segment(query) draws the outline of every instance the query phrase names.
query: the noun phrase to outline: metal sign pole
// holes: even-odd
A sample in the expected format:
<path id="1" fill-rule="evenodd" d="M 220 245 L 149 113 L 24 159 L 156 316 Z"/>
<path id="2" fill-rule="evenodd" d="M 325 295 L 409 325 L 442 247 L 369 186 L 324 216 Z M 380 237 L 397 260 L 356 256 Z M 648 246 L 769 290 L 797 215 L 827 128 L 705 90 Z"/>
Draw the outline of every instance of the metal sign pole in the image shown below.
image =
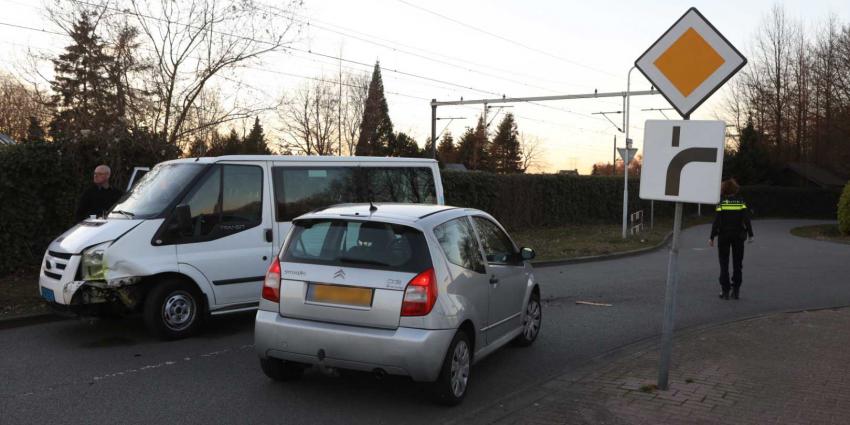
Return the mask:
<path id="1" fill-rule="evenodd" d="M 664 316 L 662 326 L 662 330 L 660 363 L 657 386 L 663 390 L 667 390 L 669 386 L 668 383 L 670 363 L 672 351 L 672 346 L 678 279 L 678 259 L 682 218 L 683 203 L 676 201 L 675 206 L 672 242 L 669 257 L 665 295 L 664 308 Z M 683 120 L 689 120 L 689 115 L 684 115 Z"/>

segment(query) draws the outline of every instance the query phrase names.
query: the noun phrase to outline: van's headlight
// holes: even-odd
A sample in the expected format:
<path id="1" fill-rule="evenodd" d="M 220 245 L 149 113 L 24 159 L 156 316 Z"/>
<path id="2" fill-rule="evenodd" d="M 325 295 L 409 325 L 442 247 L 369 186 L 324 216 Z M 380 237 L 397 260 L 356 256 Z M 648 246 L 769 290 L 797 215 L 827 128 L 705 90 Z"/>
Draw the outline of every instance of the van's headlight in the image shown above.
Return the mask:
<path id="1" fill-rule="evenodd" d="M 82 276 L 84 280 L 105 280 L 107 268 L 105 253 L 106 249 L 113 241 L 109 241 L 91 247 L 83 251 L 82 258 Z"/>

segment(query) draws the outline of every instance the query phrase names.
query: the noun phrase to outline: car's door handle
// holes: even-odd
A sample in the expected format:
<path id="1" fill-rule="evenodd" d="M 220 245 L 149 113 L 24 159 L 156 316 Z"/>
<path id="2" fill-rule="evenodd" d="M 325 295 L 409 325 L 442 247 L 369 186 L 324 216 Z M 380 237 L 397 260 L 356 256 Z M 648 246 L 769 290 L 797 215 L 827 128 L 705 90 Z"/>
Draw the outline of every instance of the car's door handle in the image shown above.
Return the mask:
<path id="1" fill-rule="evenodd" d="M 264 236 L 265 234 L 265 241 L 270 243 L 273 242 L 273 230 L 271 229 L 265 229 Z"/>
<path id="2" fill-rule="evenodd" d="M 499 280 L 497 277 L 493 276 L 491 276 L 489 280 L 490 284 L 496 284 L 500 281 Z"/>

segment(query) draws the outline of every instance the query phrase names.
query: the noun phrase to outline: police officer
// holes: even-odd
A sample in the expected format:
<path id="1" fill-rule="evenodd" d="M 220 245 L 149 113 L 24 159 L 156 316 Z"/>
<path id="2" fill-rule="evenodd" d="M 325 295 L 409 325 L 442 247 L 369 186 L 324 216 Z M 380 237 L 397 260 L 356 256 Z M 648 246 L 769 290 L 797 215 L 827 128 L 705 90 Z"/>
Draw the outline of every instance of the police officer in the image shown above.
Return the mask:
<path id="1" fill-rule="evenodd" d="M 732 299 L 739 299 L 740 289 L 742 282 L 742 264 L 744 253 L 744 241 L 748 240 L 751 244 L 754 236 L 750 219 L 750 213 L 745 203 L 738 195 L 739 187 L 734 179 L 729 179 L 722 182 L 721 187 L 722 201 L 716 206 L 716 215 L 712 227 L 709 245 L 714 246 L 714 239 L 718 238 L 718 253 L 721 271 L 719 281 L 721 288 L 720 298 L 726 300 L 730 299 L 730 288 Z M 733 272 L 730 286 L 729 265 L 730 248 L 732 254 Z"/>

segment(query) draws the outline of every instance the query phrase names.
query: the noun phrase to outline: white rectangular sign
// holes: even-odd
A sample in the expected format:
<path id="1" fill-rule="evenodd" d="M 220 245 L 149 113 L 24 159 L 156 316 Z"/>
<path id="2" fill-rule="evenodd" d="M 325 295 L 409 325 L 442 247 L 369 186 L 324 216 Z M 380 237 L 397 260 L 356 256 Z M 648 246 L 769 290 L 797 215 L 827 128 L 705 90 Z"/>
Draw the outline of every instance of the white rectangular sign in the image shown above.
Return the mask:
<path id="1" fill-rule="evenodd" d="M 725 140 L 725 123 L 721 121 L 671 120 L 648 120 L 645 125 L 645 129 L 640 188 L 640 199 L 693 203 L 715 204 L 719 202 Z"/>

